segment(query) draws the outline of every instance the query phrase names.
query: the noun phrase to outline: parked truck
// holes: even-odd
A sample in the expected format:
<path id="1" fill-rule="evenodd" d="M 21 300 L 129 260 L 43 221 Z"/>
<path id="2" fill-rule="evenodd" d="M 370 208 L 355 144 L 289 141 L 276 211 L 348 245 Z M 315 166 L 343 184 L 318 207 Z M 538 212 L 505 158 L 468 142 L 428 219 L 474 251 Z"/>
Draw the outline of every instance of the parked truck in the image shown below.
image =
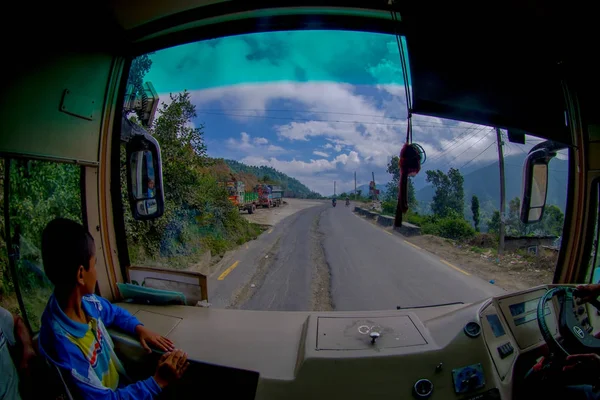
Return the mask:
<path id="1" fill-rule="evenodd" d="M 254 192 L 246 192 L 244 182 L 237 180 L 226 181 L 225 186 L 229 196 L 230 201 L 239 208 L 239 210 L 248 212 L 248 214 L 253 214 L 256 208 L 259 203 L 259 197 L 258 193 Z"/>
<path id="2" fill-rule="evenodd" d="M 283 201 L 283 190 L 280 186 L 272 185 L 268 185 L 271 189 L 271 193 L 272 201 L 273 205 L 277 207 L 281 206 Z"/>
<path id="3" fill-rule="evenodd" d="M 263 207 L 268 208 L 273 207 L 274 205 L 272 194 L 272 190 L 270 185 L 263 184 L 259 184 L 255 187 L 255 191 L 258 195 L 258 204 Z"/>

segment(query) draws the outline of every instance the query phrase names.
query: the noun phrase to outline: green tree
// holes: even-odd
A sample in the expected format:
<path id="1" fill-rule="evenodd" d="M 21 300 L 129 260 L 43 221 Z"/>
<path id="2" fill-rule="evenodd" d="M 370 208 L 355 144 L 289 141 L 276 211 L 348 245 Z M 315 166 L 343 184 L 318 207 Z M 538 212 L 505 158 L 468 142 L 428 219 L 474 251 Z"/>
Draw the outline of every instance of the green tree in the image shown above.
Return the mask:
<path id="1" fill-rule="evenodd" d="M 125 225 L 130 256 L 133 262 L 159 258 L 160 262 L 176 267 L 194 262 L 196 256 L 209 249 L 215 254 L 221 254 L 229 248 L 256 236 L 258 228 L 250 224 L 240 216 L 238 209 L 229 201 L 226 190 L 218 185 L 215 178 L 207 172 L 207 167 L 213 164 L 207 156 L 203 136 L 203 126 L 196 128 L 189 123 L 196 117 L 195 106 L 191 103 L 189 92 L 170 95 L 170 103 L 163 103 L 151 132 L 160 143 L 163 169 L 165 200 L 165 215 L 161 218 L 149 221 L 135 221 L 127 211 Z M 126 181 L 122 178 L 123 195 L 126 199 Z"/>
<path id="2" fill-rule="evenodd" d="M 206 154 L 206 146 L 203 139 L 203 125 L 197 128 L 189 125 L 196 116 L 195 107 L 191 102 L 189 92 L 185 91 L 176 95 L 170 94 L 170 104 L 162 103 L 162 107 L 159 111 L 159 116 L 151 132 L 157 139 L 160 145 L 163 159 L 163 173 L 165 184 L 165 196 L 179 203 L 196 204 L 193 197 L 197 197 L 198 190 L 190 190 L 198 181 L 201 168 L 211 163 Z"/>
<path id="3" fill-rule="evenodd" d="M 491 218 L 487 220 L 487 224 L 488 232 L 498 234 L 500 229 L 500 214 L 498 210 L 495 210 Z"/>
<path id="4" fill-rule="evenodd" d="M 479 213 L 480 209 L 478 197 L 475 195 L 473 195 L 471 201 L 471 210 L 473 215 L 473 219 L 474 225 L 476 231 L 479 232 L 480 213 L 479 215 Z"/>
<path id="5" fill-rule="evenodd" d="M 451 187 L 449 208 L 455 211 L 459 216 L 464 216 L 464 179 L 462 175 L 458 169 L 454 168 L 450 168 L 448 172 L 448 176 L 450 180 L 450 187 Z"/>
<path id="6" fill-rule="evenodd" d="M 152 61 L 149 56 L 151 53 L 134 58 L 132 62 L 128 77 L 127 85 L 133 87 L 133 95 L 138 96 L 142 96 L 143 92 L 143 83 L 144 77 L 149 71 L 152 65 Z"/>
<path id="7" fill-rule="evenodd" d="M 446 217 L 453 211 L 462 217 L 464 214 L 464 191 L 463 187 L 464 179 L 458 169 L 450 168 L 447 175 L 440 170 L 430 170 L 426 171 L 426 181 L 433 184 L 435 191 L 432 202 L 431 207 L 434 214 L 440 217 Z"/>
<path id="8" fill-rule="evenodd" d="M 520 206 L 521 206 L 519 197 L 516 197 L 509 201 L 509 210 L 508 217 L 506 221 L 506 234 L 514 236 L 522 236 L 527 235 L 528 231 L 527 225 L 523 224 L 520 219 Z"/>
<path id="9" fill-rule="evenodd" d="M 560 209 L 560 208 L 555 205 L 546 205 L 544 210 L 544 214 L 542 218 L 541 225 L 541 229 L 543 234 L 553 236 L 561 236 L 563 228 L 564 220 L 564 215 Z"/>

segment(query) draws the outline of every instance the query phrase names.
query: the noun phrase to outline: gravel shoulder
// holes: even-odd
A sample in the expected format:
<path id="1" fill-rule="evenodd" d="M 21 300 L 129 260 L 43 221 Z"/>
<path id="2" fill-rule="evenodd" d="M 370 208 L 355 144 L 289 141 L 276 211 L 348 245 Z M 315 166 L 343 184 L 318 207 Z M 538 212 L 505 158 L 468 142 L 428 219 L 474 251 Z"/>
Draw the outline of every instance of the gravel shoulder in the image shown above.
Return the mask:
<path id="1" fill-rule="evenodd" d="M 417 236 L 404 239 L 422 248 L 487 281 L 494 281 L 494 284 L 508 291 L 524 290 L 538 285 L 551 283 L 553 279 L 554 269 L 542 266 L 538 263 L 532 262 L 531 258 L 512 253 L 499 257 L 488 249 L 481 249 L 471 246 L 454 242 L 454 241 L 430 235 Z"/>
<path id="2" fill-rule="evenodd" d="M 323 204 L 323 202 L 319 201 L 299 199 L 288 199 L 286 198 L 281 206 L 268 209 L 269 208 L 257 208 L 253 214 L 247 214 L 247 212 L 243 212 L 243 217 L 249 221 L 261 225 L 274 226 L 282 220 L 291 215 L 292 215 L 301 210 Z"/>

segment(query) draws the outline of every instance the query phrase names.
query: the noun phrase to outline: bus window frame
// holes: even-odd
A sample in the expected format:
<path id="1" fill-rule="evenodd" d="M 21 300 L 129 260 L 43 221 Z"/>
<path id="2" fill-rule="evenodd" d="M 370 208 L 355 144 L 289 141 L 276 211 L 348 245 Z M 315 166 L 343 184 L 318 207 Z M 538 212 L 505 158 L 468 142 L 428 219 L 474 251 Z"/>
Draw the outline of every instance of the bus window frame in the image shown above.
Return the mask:
<path id="1" fill-rule="evenodd" d="M 31 334 L 35 334 L 32 329 L 27 310 L 24 303 L 16 268 L 16 255 L 13 250 L 12 237 L 10 218 L 10 190 L 11 182 L 10 178 L 11 166 L 11 161 L 19 159 L 34 160 L 44 162 L 52 162 L 58 164 L 79 164 L 77 163 L 68 163 L 61 160 L 48 158 L 24 157 L 4 157 L 0 154 L 3 159 L 5 164 L 4 173 L 4 218 L 5 241 L 7 251 L 10 274 L 17 299 L 21 316 L 28 330 Z M 81 216 L 84 227 L 89 230 L 87 223 L 87 214 L 85 188 L 86 182 L 85 165 L 79 165 L 79 178 Z M 98 290 L 98 286 L 96 286 L 96 291 Z"/>
<path id="2" fill-rule="evenodd" d="M 600 283 L 598 282 L 593 282 L 593 278 L 595 274 L 595 269 L 600 268 L 597 264 L 599 250 L 600 228 L 600 178 L 596 177 L 592 179 L 591 186 L 590 206 L 589 210 L 594 212 L 594 224 L 590 224 L 591 236 L 592 240 L 588 240 L 586 244 L 588 254 L 590 258 L 588 261 L 588 270 L 586 271 L 586 275 L 585 283 Z"/>

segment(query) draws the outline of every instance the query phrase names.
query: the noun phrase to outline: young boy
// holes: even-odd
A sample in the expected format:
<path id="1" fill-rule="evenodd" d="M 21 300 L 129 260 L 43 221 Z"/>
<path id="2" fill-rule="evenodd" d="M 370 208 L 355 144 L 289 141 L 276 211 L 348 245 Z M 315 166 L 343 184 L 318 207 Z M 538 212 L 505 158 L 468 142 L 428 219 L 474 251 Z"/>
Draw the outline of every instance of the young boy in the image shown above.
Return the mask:
<path id="1" fill-rule="evenodd" d="M 95 246 L 93 238 L 82 225 L 68 219 L 55 219 L 45 227 L 42 237 L 42 255 L 45 273 L 55 287 L 43 314 L 39 342 L 40 351 L 51 362 L 60 368 L 64 376 L 81 397 L 97 399 L 153 399 L 170 383 L 180 378 L 188 365 L 187 354 L 175 349 L 170 340 L 148 330 L 133 316 L 125 310 L 94 294 L 97 279 L 95 265 Z M 166 352 L 160 360 L 154 376 L 127 386 L 120 385 L 120 376 L 126 374 L 114 350 L 112 341 L 107 331 L 107 327 L 115 327 L 139 338 L 141 345 L 150 353 L 150 345 Z"/>

